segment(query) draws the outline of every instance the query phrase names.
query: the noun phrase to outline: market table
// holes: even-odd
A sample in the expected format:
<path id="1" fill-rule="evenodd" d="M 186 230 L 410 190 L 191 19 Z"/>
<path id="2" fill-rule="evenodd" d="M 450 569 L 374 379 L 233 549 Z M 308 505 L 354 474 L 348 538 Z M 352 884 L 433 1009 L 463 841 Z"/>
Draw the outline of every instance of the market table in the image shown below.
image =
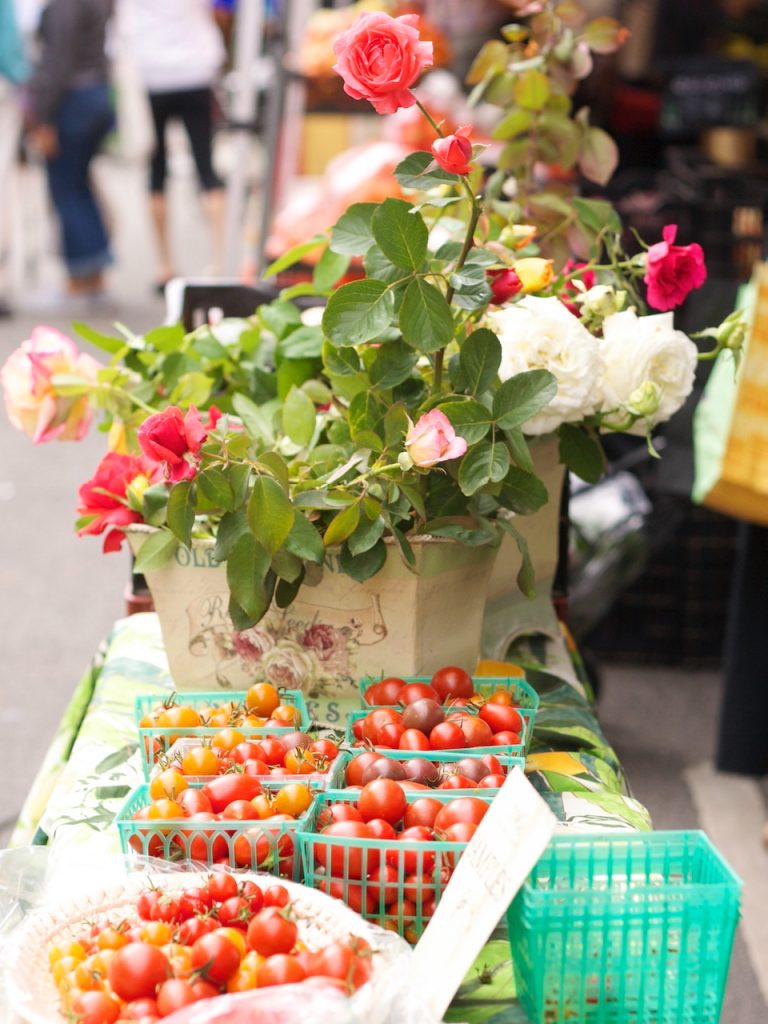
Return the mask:
<path id="1" fill-rule="evenodd" d="M 130 790 L 143 781 L 134 718 L 134 703 L 136 696 L 173 690 L 156 615 L 144 612 L 118 621 L 106 643 L 79 682 L 23 808 L 10 845 L 50 845 L 52 854 L 86 859 L 120 851 L 119 838 L 112 820 Z M 576 650 L 565 632 L 553 654 L 551 640 L 529 636 L 519 658 L 525 665 L 527 679 L 539 693 L 541 704 L 525 771 L 560 821 L 562 829 L 650 829 L 649 813 L 631 796 L 620 764 L 596 720 Z M 509 947 L 502 924 L 482 952 L 461 987 L 446 1020 L 483 1024 L 516 1024 L 527 1019 L 515 1002 Z M 498 674 L 499 663 L 488 664 L 486 674 Z M 559 675 L 548 669 L 553 663 L 561 667 Z M 561 671 L 566 660 L 574 671 Z"/>

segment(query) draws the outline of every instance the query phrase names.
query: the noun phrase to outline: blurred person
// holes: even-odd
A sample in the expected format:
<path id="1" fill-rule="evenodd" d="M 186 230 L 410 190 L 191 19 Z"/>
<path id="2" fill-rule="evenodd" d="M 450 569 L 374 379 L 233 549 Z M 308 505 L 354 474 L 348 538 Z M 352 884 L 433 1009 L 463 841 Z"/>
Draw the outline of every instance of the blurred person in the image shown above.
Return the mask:
<path id="1" fill-rule="evenodd" d="M 104 293 L 103 271 L 112 261 L 107 230 L 90 180 L 90 165 L 105 138 L 115 125 L 110 93 L 108 62 L 105 53 L 106 32 L 114 0 L 49 0 L 42 12 L 38 32 L 40 51 L 28 88 L 28 138 L 33 148 L 45 159 L 50 193 L 60 223 L 64 257 L 68 275 L 67 290 L 70 295 L 99 299 Z"/>
<path id="2" fill-rule="evenodd" d="M 223 40 L 214 18 L 211 0 L 117 0 L 122 45 L 126 46 L 149 97 L 155 133 L 155 146 L 150 162 L 150 206 L 158 253 L 156 286 L 160 291 L 175 274 L 170 241 L 166 192 L 167 164 L 166 127 L 170 121 L 181 120 L 188 136 L 211 233 L 213 266 L 218 265 L 223 242 L 225 194 L 222 181 L 213 168 L 212 147 L 214 100 L 213 88 L 226 57 Z"/>
<path id="3" fill-rule="evenodd" d="M 4 279 L 10 241 L 9 211 L 8 207 L 9 181 L 16 159 L 21 129 L 21 109 L 16 88 L 27 76 L 28 68 L 23 49 L 23 42 L 18 28 L 14 0 L 0 0 L 0 317 L 7 317 L 12 313 L 5 294 L 7 285 Z"/>

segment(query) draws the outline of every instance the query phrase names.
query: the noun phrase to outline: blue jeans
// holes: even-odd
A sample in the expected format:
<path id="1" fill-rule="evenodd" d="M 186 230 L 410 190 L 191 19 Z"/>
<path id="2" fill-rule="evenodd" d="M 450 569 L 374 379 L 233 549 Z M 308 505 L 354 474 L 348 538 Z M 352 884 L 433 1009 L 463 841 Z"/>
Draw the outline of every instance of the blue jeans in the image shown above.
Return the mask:
<path id="1" fill-rule="evenodd" d="M 48 179 L 51 196 L 60 222 L 65 260 L 70 277 L 88 276 L 98 272 L 112 261 L 106 229 L 90 183 L 89 171 L 90 163 L 104 139 L 114 126 L 114 117 L 108 86 L 103 83 L 72 90 L 66 95 L 56 116 L 55 125 L 59 140 L 59 153 L 47 163 Z"/>

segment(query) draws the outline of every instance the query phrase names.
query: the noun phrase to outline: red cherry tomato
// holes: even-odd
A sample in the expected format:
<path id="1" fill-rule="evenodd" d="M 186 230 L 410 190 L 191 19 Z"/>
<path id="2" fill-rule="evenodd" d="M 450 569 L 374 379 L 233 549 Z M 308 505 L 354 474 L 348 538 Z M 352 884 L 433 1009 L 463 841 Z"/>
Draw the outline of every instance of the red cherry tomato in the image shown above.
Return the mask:
<path id="1" fill-rule="evenodd" d="M 479 717 L 468 712 L 459 711 L 448 716 L 447 721 L 454 722 L 460 727 L 465 737 L 465 743 L 467 747 L 475 747 L 488 746 L 492 744 L 493 733 L 489 725 Z"/>
<path id="2" fill-rule="evenodd" d="M 264 890 L 263 897 L 265 907 L 275 907 L 282 908 L 287 906 L 290 900 L 290 896 L 288 891 L 283 885 L 277 884 L 268 887 Z"/>
<path id="3" fill-rule="evenodd" d="M 360 885 L 325 878 L 320 880 L 319 885 L 320 890 L 344 902 L 352 909 L 359 913 L 364 911 L 369 914 L 374 912 L 375 904 L 372 894 L 367 887 L 365 889 Z"/>
<path id="4" fill-rule="evenodd" d="M 504 730 L 493 735 L 492 740 L 492 745 L 503 747 L 514 746 L 519 746 L 522 742 L 520 734 L 506 730 Z"/>
<path id="5" fill-rule="evenodd" d="M 398 703 L 405 706 L 424 698 L 433 700 L 440 704 L 441 698 L 437 691 L 429 684 L 415 682 L 406 684 L 400 691 L 398 697 Z"/>
<path id="6" fill-rule="evenodd" d="M 335 803 L 324 807 L 318 817 L 318 827 L 324 828 L 335 822 L 349 821 L 362 822 L 363 818 L 356 806 L 350 803 Z"/>
<path id="7" fill-rule="evenodd" d="M 327 870 L 329 874 L 335 878 L 349 877 L 358 880 L 379 864 L 380 857 L 379 851 L 355 845 L 345 845 L 333 843 L 333 838 L 356 839 L 374 839 L 372 831 L 365 822 L 341 821 L 332 824 L 324 828 L 314 843 L 314 857 L 316 862 Z"/>
<path id="8" fill-rule="evenodd" d="M 257 987 L 262 988 L 276 985 L 291 984 L 302 982 L 307 976 L 306 972 L 297 958 L 286 954 L 277 954 L 267 958 L 257 969 Z"/>
<path id="9" fill-rule="evenodd" d="M 523 719 L 516 708 L 501 704 L 487 703 L 480 709 L 479 717 L 487 722 L 494 734 L 504 731 L 514 732 L 520 734 L 523 729 Z"/>
<path id="10" fill-rule="evenodd" d="M 406 828 L 414 826 L 422 826 L 431 829 L 438 813 L 444 806 L 443 802 L 431 797 L 420 797 L 409 804 L 404 814 L 403 823 Z"/>
<path id="11" fill-rule="evenodd" d="M 298 929 L 295 923 L 284 916 L 280 909 L 276 907 L 268 907 L 256 914 L 249 924 L 246 939 L 247 947 L 265 957 L 288 953 L 294 948 L 298 937 Z"/>
<path id="12" fill-rule="evenodd" d="M 431 731 L 429 737 L 430 744 L 433 749 L 455 750 L 464 748 L 466 744 L 465 736 L 460 726 L 455 722 L 444 721 L 435 726 Z"/>
<path id="13" fill-rule="evenodd" d="M 367 824 L 373 836 L 378 839 L 392 840 L 396 838 L 397 834 L 392 824 L 380 818 L 375 818 L 368 821 Z"/>
<path id="14" fill-rule="evenodd" d="M 116 950 L 110 960 L 107 973 L 110 986 L 116 995 L 127 1002 L 143 998 L 153 998 L 158 985 L 170 976 L 170 964 L 165 954 L 157 947 L 144 942 L 132 942 Z"/>
<path id="15" fill-rule="evenodd" d="M 390 779 L 379 778 L 364 786 L 358 799 L 358 808 L 365 822 L 375 818 L 380 818 L 393 825 L 401 820 L 407 805 L 407 801 L 402 788 L 398 783 Z"/>
<path id="16" fill-rule="evenodd" d="M 497 773 L 490 773 L 478 782 L 479 788 L 500 788 L 506 780 L 506 778 L 503 774 Z"/>
<path id="17" fill-rule="evenodd" d="M 241 773 L 220 775 L 211 780 L 202 788 L 202 792 L 209 798 L 214 813 L 222 813 L 231 802 L 238 800 L 250 800 L 264 791 L 261 783 L 253 777 Z"/>
<path id="18" fill-rule="evenodd" d="M 404 730 L 401 736 L 398 745 L 399 749 L 408 750 L 418 750 L 422 751 L 431 749 L 429 738 L 420 730 L 413 728 Z"/>
<path id="19" fill-rule="evenodd" d="M 452 800 L 442 808 L 435 818 L 435 827 L 436 831 L 444 832 L 452 824 L 459 822 L 479 823 L 488 811 L 489 805 L 486 801 L 476 797 L 461 797 Z"/>
<path id="20" fill-rule="evenodd" d="M 208 878 L 206 887 L 213 900 L 217 902 L 222 902 L 238 894 L 238 886 L 236 878 L 232 875 L 225 871 L 214 871 Z"/>
<path id="21" fill-rule="evenodd" d="M 358 786 L 362 785 L 362 777 L 365 770 L 370 764 L 377 760 L 380 755 L 373 751 L 366 751 L 357 755 L 351 759 L 346 768 L 346 781 L 349 786 Z"/>
<path id="22" fill-rule="evenodd" d="M 437 788 L 441 790 L 466 789 L 474 789 L 478 787 L 479 783 L 465 776 L 458 774 L 453 774 L 444 779 Z"/>
<path id="23" fill-rule="evenodd" d="M 406 685 L 403 679 L 395 677 L 388 677 L 372 685 L 365 691 L 364 698 L 365 703 L 373 706 L 396 705 L 398 701 L 399 694 L 402 688 Z"/>
<path id="24" fill-rule="evenodd" d="M 420 873 L 428 873 L 434 870 L 435 862 L 435 853 L 432 844 L 434 840 L 432 830 L 423 826 L 412 826 L 399 833 L 398 840 L 413 843 L 424 844 L 424 849 L 404 849 L 399 846 L 388 850 L 385 856 L 386 863 L 400 870 L 401 866 L 403 871 L 407 874 Z"/>
<path id="25" fill-rule="evenodd" d="M 376 745 L 393 749 L 398 749 L 400 740 L 405 730 L 402 724 L 392 723 L 387 723 L 377 730 L 375 741 Z"/>
<path id="26" fill-rule="evenodd" d="M 203 936 L 194 943 L 191 949 L 191 960 L 192 966 L 200 975 L 204 979 L 215 985 L 223 985 L 234 975 L 240 965 L 241 960 L 240 951 L 224 934 L 210 933 Z"/>
<path id="27" fill-rule="evenodd" d="M 446 703 L 452 698 L 468 698 L 472 696 L 474 691 L 474 686 L 472 678 L 467 672 L 457 667 L 449 666 L 438 669 L 434 674 L 431 681 L 431 685 L 439 694 L 442 702 Z"/>
<path id="28" fill-rule="evenodd" d="M 89 990 L 80 993 L 72 1002 L 72 1008 L 75 1017 L 80 1024 L 113 1024 L 121 1015 L 121 1005 L 107 993 L 103 991 Z"/>
<path id="29" fill-rule="evenodd" d="M 158 990 L 156 1000 L 158 1014 L 162 1017 L 166 1016 L 183 1007 L 198 1001 L 198 997 L 195 993 L 189 981 L 181 978 L 172 978 L 162 983 Z"/>
<path id="30" fill-rule="evenodd" d="M 178 795 L 177 801 L 182 807 L 187 816 L 206 811 L 210 812 L 213 810 L 211 802 L 207 795 L 200 789 L 194 788 L 190 786 Z"/>

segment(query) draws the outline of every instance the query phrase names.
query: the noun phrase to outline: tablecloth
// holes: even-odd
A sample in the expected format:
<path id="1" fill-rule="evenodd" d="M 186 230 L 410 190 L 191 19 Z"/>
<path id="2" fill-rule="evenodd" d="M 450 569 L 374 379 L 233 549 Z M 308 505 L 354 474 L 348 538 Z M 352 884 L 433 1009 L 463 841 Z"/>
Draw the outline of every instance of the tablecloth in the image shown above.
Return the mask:
<path id="1" fill-rule="evenodd" d="M 120 850 L 113 818 L 131 788 L 143 781 L 134 720 L 135 696 L 173 690 L 156 615 L 147 612 L 118 621 L 109 639 L 79 683 L 24 806 L 10 845 L 50 844 L 55 854 L 91 856 Z M 515 656 L 526 665 L 526 676 L 542 698 L 526 767 L 527 774 L 558 817 L 561 829 L 650 829 L 648 811 L 631 797 L 619 760 L 600 729 L 590 701 L 573 684 L 546 669 L 546 646 L 539 646 L 534 635 Z M 526 1019 L 515 1002 L 508 945 L 502 924 L 469 973 L 446 1020 L 482 1024 L 518 1024 Z M 562 641 L 578 673 L 578 654 L 565 635 Z"/>

